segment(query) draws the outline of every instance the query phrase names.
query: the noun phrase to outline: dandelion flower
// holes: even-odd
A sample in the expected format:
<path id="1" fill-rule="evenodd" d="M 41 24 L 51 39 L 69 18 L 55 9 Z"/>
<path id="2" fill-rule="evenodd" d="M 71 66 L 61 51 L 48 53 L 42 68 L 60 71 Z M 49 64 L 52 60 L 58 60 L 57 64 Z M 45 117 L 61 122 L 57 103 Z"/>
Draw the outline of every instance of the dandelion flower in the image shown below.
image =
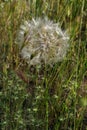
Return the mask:
<path id="1" fill-rule="evenodd" d="M 30 21 L 25 21 L 23 25 L 20 26 L 20 30 L 17 38 L 18 40 L 17 42 L 20 48 L 20 53 L 23 59 L 25 59 L 27 63 L 31 66 L 32 65 L 41 65 L 42 63 L 45 64 L 53 65 L 53 64 L 63 60 L 66 55 L 67 50 L 69 46 L 68 42 L 69 38 L 65 32 L 63 32 L 59 26 L 59 24 L 49 20 L 46 17 L 45 19 L 37 18 L 38 19 L 33 19 Z"/>

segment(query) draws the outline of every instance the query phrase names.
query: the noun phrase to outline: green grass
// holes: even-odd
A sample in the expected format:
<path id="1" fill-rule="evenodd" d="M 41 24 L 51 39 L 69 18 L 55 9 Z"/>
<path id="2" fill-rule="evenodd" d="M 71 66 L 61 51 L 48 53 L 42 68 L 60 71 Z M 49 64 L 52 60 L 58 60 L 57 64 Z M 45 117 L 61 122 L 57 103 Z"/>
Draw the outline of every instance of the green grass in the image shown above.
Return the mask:
<path id="1" fill-rule="evenodd" d="M 3 130 L 87 130 L 87 124 L 83 122 L 85 115 L 87 119 L 87 57 L 87 21 L 86 19 L 87 15 L 87 11 L 86 0 L 27 0 L 5 0 L 0 2 L 0 129 Z M 19 50 L 15 42 L 16 37 L 21 24 L 26 20 L 38 17 L 42 17 L 46 16 L 55 22 L 59 22 L 62 28 L 67 31 L 70 36 L 70 42 L 69 40 L 70 47 L 66 59 L 59 63 L 55 64 L 53 68 L 47 66 L 43 67 L 38 73 L 38 68 L 34 68 L 32 71 L 23 60 L 19 56 Z M 15 70 L 20 71 L 21 68 L 26 77 L 28 77 L 31 82 L 28 84 L 25 83 L 23 78 L 21 79 L 17 74 Z M 37 75 L 43 75 L 42 79 Z M 22 67 L 18 66 L 22 63 Z"/>

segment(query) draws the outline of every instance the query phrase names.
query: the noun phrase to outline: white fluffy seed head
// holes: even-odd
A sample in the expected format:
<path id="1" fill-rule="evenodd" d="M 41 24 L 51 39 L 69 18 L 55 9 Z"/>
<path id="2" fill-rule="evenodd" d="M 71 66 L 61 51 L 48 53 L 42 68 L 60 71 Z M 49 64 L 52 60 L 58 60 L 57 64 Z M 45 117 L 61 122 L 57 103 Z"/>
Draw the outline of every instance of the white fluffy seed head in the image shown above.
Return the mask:
<path id="1" fill-rule="evenodd" d="M 36 20 L 34 19 L 33 19 L 30 21 L 26 21 L 25 20 L 24 25 L 21 25 L 19 33 L 17 38 L 17 42 L 20 48 L 21 48 L 20 53 L 23 59 L 25 59 L 29 65 L 41 65 L 42 63 L 45 64 L 53 65 L 55 63 L 63 60 L 66 55 L 67 50 L 69 46 L 68 42 L 69 40 L 69 38 L 66 33 L 62 31 L 58 24 L 59 23 L 54 23 L 46 18 L 46 19 L 37 18 Z"/>

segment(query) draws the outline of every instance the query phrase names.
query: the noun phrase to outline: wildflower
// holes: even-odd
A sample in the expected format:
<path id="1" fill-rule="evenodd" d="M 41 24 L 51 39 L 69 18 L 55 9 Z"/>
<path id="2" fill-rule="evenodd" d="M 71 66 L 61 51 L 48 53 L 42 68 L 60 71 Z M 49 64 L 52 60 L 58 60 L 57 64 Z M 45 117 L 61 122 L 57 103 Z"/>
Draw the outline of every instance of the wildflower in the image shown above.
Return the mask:
<path id="1" fill-rule="evenodd" d="M 62 31 L 58 24 L 59 23 L 54 23 L 46 18 L 44 19 L 38 18 L 36 19 L 37 20 L 33 19 L 30 21 L 26 21 L 25 20 L 24 25 L 21 25 L 20 30 L 18 36 L 18 44 L 21 50 L 20 55 L 21 53 L 22 58 L 26 60 L 26 61 L 30 66 L 33 65 L 41 65 L 42 63 L 52 65 L 57 62 L 62 61 L 66 55 L 67 50 L 69 46 L 68 42 L 69 38 L 66 34 L 66 33 Z"/>

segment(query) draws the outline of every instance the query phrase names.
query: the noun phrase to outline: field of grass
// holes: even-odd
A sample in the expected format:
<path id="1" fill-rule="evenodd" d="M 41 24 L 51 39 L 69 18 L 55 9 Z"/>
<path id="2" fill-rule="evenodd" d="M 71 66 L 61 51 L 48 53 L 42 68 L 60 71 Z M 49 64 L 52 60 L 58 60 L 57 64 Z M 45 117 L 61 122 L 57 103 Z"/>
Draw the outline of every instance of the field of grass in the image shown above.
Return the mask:
<path id="1" fill-rule="evenodd" d="M 0 3 L 0 130 L 87 130 L 87 4 L 86 0 L 1 0 Z M 27 64 L 19 55 L 20 51 L 15 41 L 21 24 L 26 20 L 30 20 L 33 18 L 41 17 L 41 18 L 45 17 L 46 16 L 51 20 L 60 23 L 61 29 L 66 30 L 70 38 L 69 43 L 69 49 L 66 58 L 62 61 L 57 63 L 52 67 L 47 66 L 43 66 L 38 72 L 38 67 L 34 67 L 29 68 Z"/>

